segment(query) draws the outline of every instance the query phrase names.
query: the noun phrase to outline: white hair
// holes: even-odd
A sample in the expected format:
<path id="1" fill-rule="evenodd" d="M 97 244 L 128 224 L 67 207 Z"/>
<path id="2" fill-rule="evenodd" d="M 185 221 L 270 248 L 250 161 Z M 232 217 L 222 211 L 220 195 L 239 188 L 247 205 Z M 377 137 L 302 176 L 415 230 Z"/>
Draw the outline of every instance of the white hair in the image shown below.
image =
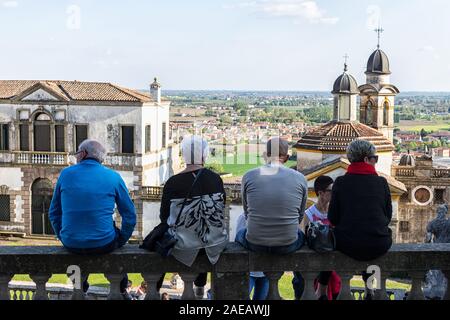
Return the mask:
<path id="1" fill-rule="evenodd" d="M 201 137 L 193 135 L 194 136 L 188 136 L 184 137 L 181 144 L 181 148 L 183 157 L 186 164 L 192 164 L 203 165 L 206 161 L 209 154 L 209 149 L 207 141 Z"/>
<path id="2" fill-rule="evenodd" d="M 365 140 L 355 140 L 348 146 L 347 151 L 347 156 L 349 160 L 351 163 L 360 162 L 364 162 L 365 157 L 369 157 L 375 155 L 376 153 L 376 149 L 374 145 L 370 142 Z"/>
<path id="3" fill-rule="evenodd" d="M 93 158 L 97 160 L 102 164 L 106 156 L 106 150 L 101 143 L 96 140 L 90 139 L 87 140 L 84 140 L 80 145 L 78 149 L 78 151 L 85 151 L 87 154 L 87 158 Z"/>

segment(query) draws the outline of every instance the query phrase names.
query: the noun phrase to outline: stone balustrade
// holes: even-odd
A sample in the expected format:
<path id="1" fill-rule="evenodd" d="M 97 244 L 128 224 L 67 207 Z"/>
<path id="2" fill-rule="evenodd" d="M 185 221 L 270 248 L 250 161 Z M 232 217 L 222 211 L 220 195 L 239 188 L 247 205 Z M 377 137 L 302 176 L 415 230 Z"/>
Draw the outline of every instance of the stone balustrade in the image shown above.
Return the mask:
<path id="1" fill-rule="evenodd" d="M 14 163 L 19 164 L 47 165 L 58 166 L 66 166 L 69 164 L 68 153 L 46 152 L 29 152 L 21 151 L 19 152 L 14 152 Z"/>
<path id="2" fill-rule="evenodd" d="M 161 186 L 143 186 L 141 189 L 141 197 L 143 200 L 154 201 L 160 201 L 162 197 L 163 187 Z M 228 184 L 224 183 L 224 188 L 227 194 L 227 198 L 233 203 L 241 203 L 242 200 L 241 195 L 241 184 Z"/>
<path id="3" fill-rule="evenodd" d="M 230 243 L 215 266 L 211 266 L 205 256 L 200 256 L 190 269 L 172 258 L 162 258 L 158 254 L 141 250 L 135 245 L 128 245 L 110 254 L 95 256 L 81 256 L 71 254 L 61 247 L 2 247 L 0 251 L 0 300 L 8 300 L 16 294 L 10 290 L 9 284 L 14 274 L 28 274 L 36 284 L 32 296 L 33 300 L 48 300 L 49 296 L 46 285 L 52 274 L 65 274 L 69 265 L 78 265 L 81 269 L 81 278 L 85 279 L 89 274 L 103 273 L 110 283 L 108 298 L 113 300 L 122 299 L 118 289 L 124 273 L 140 273 L 147 282 L 149 289 L 146 296 L 146 300 L 159 299 L 159 294 L 156 290 L 156 284 L 162 272 L 178 272 L 184 282 L 184 291 L 181 299 L 194 300 L 193 282 L 198 272 L 211 272 L 213 298 L 219 300 L 244 300 L 248 298 L 248 274 L 250 270 L 264 271 L 269 279 L 269 300 L 280 300 L 278 282 L 284 271 L 300 271 L 305 279 L 305 289 L 302 299 L 307 300 L 316 299 L 312 283 L 320 270 L 336 270 L 342 279 L 342 287 L 339 300 L 355 300 L 355 295 L 350 286 L 350 281 L 353 276 L 359 274 L 370 265 L 378 265 L 381 270 L 381 289 L 376 291 L 375 297 L 380 300 L 389 299 L 385 281 L 393 273 L 406 272 L 411 279 L 412 287 L 407 299 L 416 300 L 425 299 L 422 287 L 422 282 L 427 271 L 431 269 L 440 269 L 450 279 L 450 244 L 424 244 L 420 245 L 408 244 L 394 245 L 386 255 L 374 261 L 368 262 L 358 262 L 338 252 L 319 254 L 307 249 L 303 249 L 293 254 L 280 257 L 266 254 L 259 254 L 247 251 L 235 243 Z M 72 299 L 84 299 L 84 295 L 76 288 L 72 293 Z M 450 291 L 448 287 L 445 299 L 450 300 Z"/>

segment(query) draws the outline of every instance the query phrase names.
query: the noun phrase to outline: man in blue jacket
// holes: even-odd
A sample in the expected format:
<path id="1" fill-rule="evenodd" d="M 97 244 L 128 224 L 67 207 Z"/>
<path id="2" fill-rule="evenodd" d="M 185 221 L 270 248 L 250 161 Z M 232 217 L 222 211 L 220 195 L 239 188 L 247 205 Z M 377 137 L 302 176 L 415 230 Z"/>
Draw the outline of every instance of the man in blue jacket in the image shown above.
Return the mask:
<path id="1" fill-rule="evenodd" d="M 133 232 L 136 222 L 136 217 L 134 205 L 129 195 L 128 190 L 121 176 L 116 172 L 102 165 L 106 152 L 105 148 L 96 140 L 86 140 L 80 144 L 76 155 L 78 164 L 64 169 L 61 173 L 55 188 L 49 212 L 49 217 L 55 233 L 66 249 L 75 254 L 101 254 L 108 253 L 126 244 Z M 114 210 L 116 205 L 122 220 L 121 229 L 116 228 L 113 219 Z M 124 279 L 122 288 L 124 293 L 128 279 Z M 86 292 L 87 282 L 84 286 Z"/>

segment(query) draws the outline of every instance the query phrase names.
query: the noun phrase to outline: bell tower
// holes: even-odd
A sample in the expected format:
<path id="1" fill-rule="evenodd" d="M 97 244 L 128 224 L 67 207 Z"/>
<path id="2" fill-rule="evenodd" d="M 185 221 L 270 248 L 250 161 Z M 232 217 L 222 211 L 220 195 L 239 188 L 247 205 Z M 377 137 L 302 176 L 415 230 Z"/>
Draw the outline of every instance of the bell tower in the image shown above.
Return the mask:
<path id="1" fill-rule="evenodd" d="M 377 48 L 369 58 L 367 65 L 366 76 L 366 84 L 359 87 L 361 100 L 360 103 L 360 122 L 376 129 L 392 142 L 393 141 L 394 119 L 394 114 L 395 98 L 399 91 L 394 85 L 390 84 L 390 76 L 391 74 L 389 60 L 385 52 L 380 49 L 381 34 L 385 31 L 380 27 L 374 30 L 378 36 L 378 41 Z"/>

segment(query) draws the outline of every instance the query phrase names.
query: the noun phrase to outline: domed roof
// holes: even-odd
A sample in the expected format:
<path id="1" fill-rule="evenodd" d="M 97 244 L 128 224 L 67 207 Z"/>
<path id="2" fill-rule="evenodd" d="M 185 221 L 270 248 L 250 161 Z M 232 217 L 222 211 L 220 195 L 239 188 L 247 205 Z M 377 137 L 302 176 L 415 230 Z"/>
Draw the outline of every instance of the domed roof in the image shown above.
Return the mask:
<path id="1" fill-rule="evenodd" d="M 294 148 L 320 151 L 325 152 L 330 152 L 345 153 L 350 143 L 357 139 L 369 141 L 375 145 L 377 151 L 390 151 L 394 150 L 394 147 L 390 141 L 381 133 L 375 129 L 355 121 L 332 121 L 328 123 L 310 131 L 298 141 Z"/>
<path id="2" fill-rule="evenodd" d="M 377 50 L 373 52 L 371 56 L 369 58 L 367 65 L 367 69 L 366 73 L 387 74 L 391 74 L 390 69 L 389 60 L 386 54 L 381 49 L 377 49 Z"/>
<path id="3" fill-rule="evenodd" d="M 356 79 L 351 75 L 347 72 L 347 66 L 345 66 L 344 73 L 337 78 L 334 84 L 332 93 L 335 94 L 359 94 L 358 85 Z"/>
<path id="4" fill-rule="evenodd" d="M 399 164 L 401 166 L 415 166 L 415 157 L 409 153 L 407 154 L 402 155 Z"/>

